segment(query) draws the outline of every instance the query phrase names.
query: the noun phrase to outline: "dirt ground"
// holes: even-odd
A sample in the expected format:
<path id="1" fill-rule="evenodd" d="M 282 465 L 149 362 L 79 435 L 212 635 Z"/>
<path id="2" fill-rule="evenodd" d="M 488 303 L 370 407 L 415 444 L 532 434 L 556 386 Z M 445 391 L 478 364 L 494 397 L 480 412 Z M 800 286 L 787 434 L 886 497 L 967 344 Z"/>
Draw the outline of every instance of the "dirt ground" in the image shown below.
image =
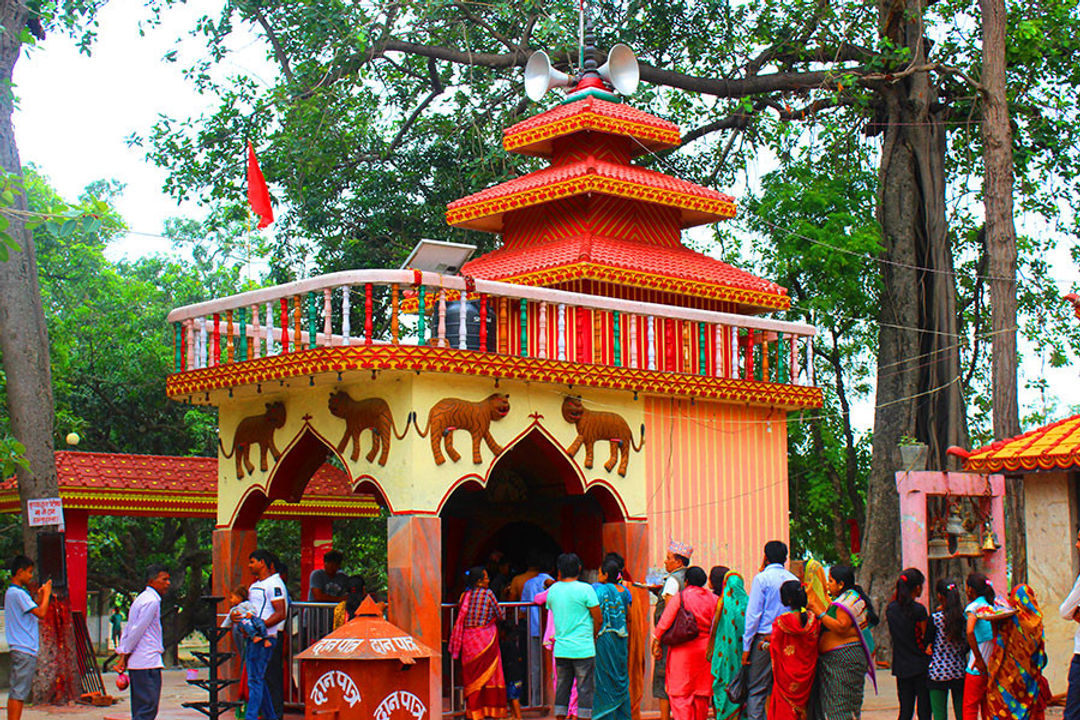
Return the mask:
<path id="1" fill-rule="evenodd" d="M 110 673 L 106 678 L 106 687 L 121 700 L 113 706 L 104 708 L 75 705 L 63 707 L 29 707 L 24 710 L 23 720 L 48 720 L 53 717 L 62 720 L 129 720 L 130 716 L 128 693 L 115 691 L 115 675 Z M 182 708 L 180 703 L 203 699 L 207 696 L 197 688 L 187 685 L 184 670 L 168 670 L 163 673 L 162 698 L 158 720 L 203 720 L 204 716 L 199 712 Z M 880 693 L 875 696 L 872 688 L 868 685 L 862 718 L 866 720 L 891 720 L 896 717 L 898 710 L 895 693 L 895 685 L 888 676 L 880 678 Z M 1052 720 L 1062 717 L 1062 708 L 1051 708 L 1046 715 Z M 222 717 L 232 720 L 232 712 Z M 300 718 L 297 714 L 288 718 Z"/>

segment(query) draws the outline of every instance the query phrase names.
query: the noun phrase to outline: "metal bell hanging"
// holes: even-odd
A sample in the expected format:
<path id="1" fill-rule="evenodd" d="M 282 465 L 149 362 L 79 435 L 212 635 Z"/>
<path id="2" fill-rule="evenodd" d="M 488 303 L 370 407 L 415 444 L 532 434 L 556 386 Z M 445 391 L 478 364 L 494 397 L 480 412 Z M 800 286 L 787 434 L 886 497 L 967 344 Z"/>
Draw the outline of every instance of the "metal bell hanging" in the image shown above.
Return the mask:
<path id="1" fill-rule="evenodd" d="M 963 522 L 956 508 L 953 507 L 947 520 L 945 530 L 949 535 L 960 536 L 965 533 Z"/>
<path id="2" fill-rule="evenodd" d="M 944 537 L 934 537 L 929 540 L 928 547 L 928 560 L 939 560 L 948 559 L 951 555 L 948 548 L 948 540 Z"/>
<path id="3" fill-rule="evenodd" d="M 982 550 L 979 543 L 978 536 L 973 533 L 965 533 L 958 537 L 956 555 L 963 557 L 978 557 L 982 555 Z"/>

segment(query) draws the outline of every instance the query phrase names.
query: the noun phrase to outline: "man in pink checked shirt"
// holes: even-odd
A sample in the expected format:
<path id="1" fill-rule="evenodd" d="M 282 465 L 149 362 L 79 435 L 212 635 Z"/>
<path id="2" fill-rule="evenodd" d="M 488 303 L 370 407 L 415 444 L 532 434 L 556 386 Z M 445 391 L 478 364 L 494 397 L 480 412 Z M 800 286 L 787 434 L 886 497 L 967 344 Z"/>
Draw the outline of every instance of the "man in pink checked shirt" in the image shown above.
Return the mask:
<path id="1" fill-rule="evenodd" d="M 130 682 L 131 720 L 154 720 L 158 712 L 162 680 L 161 676 L 163 645 L 160 612 L 161 600 L 171 585 L 170 572 L 159 565 L 151 565 L 146 572 L 147 588 L 136 597 L 130 608 L 128 621 L 125 627 L 117 650 L 119 657 L 115 667 L 118 672 L 128 671 Z"/>

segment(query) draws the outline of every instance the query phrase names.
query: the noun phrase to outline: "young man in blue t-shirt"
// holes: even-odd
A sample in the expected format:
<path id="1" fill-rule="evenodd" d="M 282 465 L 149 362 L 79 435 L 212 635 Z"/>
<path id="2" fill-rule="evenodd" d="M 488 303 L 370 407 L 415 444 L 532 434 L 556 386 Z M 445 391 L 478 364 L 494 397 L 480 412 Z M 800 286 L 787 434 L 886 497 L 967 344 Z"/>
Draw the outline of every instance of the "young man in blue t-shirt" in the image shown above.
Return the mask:
<path id="1" fill-rule="evenodd" d="M 38 590 L 34 598 L 27 587 L 33 578 L 34 562 L 24 555 L 17 555 L 10 564 L 11 584 L 6 591 L 4 609 L 6 639 L 10 649 L 11 663 L 10 690 L 7 705 L 7 719 L 20 720 L 25 701 L 30 697 L 39 647 L 39 619 L 45 617 L 51 596 L 52 581 L 48 580 Z"/>
<path id="2" fill-rule="evenodd" d="M 561 720 L 567 716 L 572 685 L 576 678 L 578 695 L 578 719 L 591 720 L 594 690 L 595 650 L 595 637 L 602 624 L 602 616 L 596 592 L 591 586 L 578 580 L 582 570 L 581 560 L 575 553 L 559 555 L 557 562 L 559 580 L 549 588 L 545 606 L 552 611 L 555 627 L 554 655 L 556 665 L 557 681 L 555 703 L 555 716 Z"/>

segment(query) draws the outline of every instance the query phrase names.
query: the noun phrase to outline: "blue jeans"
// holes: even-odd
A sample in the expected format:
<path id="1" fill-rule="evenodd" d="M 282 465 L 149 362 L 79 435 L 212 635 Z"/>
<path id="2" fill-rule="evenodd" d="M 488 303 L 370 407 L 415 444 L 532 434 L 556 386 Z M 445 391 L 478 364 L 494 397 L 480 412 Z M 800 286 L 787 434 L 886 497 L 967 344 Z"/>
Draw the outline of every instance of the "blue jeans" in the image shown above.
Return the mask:
<path id="1" fill-rule="evenodd" d="M 1066 702 L 1064 712 L 1064 720 L 1080 720 L 1080 654 L 1074 654 L 1071 661 L 1068 674 L 1068 689 Z"/>
<path id="2" fill-rule="evenodd" d="M 131 714 L 132 720 L 154 720 L 158 712 L 162 683 L 161 668 L 153 669 L 129 669 Z"/>
<path id="3" fill-rule="evenodd" d="M 246 667 L 248 686 L 248 702 L 245 715 L 246 720 L 258 720 L 260 716 L 265 720 L 277 720 L 269 691 L 266 685 L 265 679 L 267 666 L 279 641 L 279 637 L 273 636 L 271 646 L 267 647 L 261 642 L 248 642 L 246 656 Z"/>

